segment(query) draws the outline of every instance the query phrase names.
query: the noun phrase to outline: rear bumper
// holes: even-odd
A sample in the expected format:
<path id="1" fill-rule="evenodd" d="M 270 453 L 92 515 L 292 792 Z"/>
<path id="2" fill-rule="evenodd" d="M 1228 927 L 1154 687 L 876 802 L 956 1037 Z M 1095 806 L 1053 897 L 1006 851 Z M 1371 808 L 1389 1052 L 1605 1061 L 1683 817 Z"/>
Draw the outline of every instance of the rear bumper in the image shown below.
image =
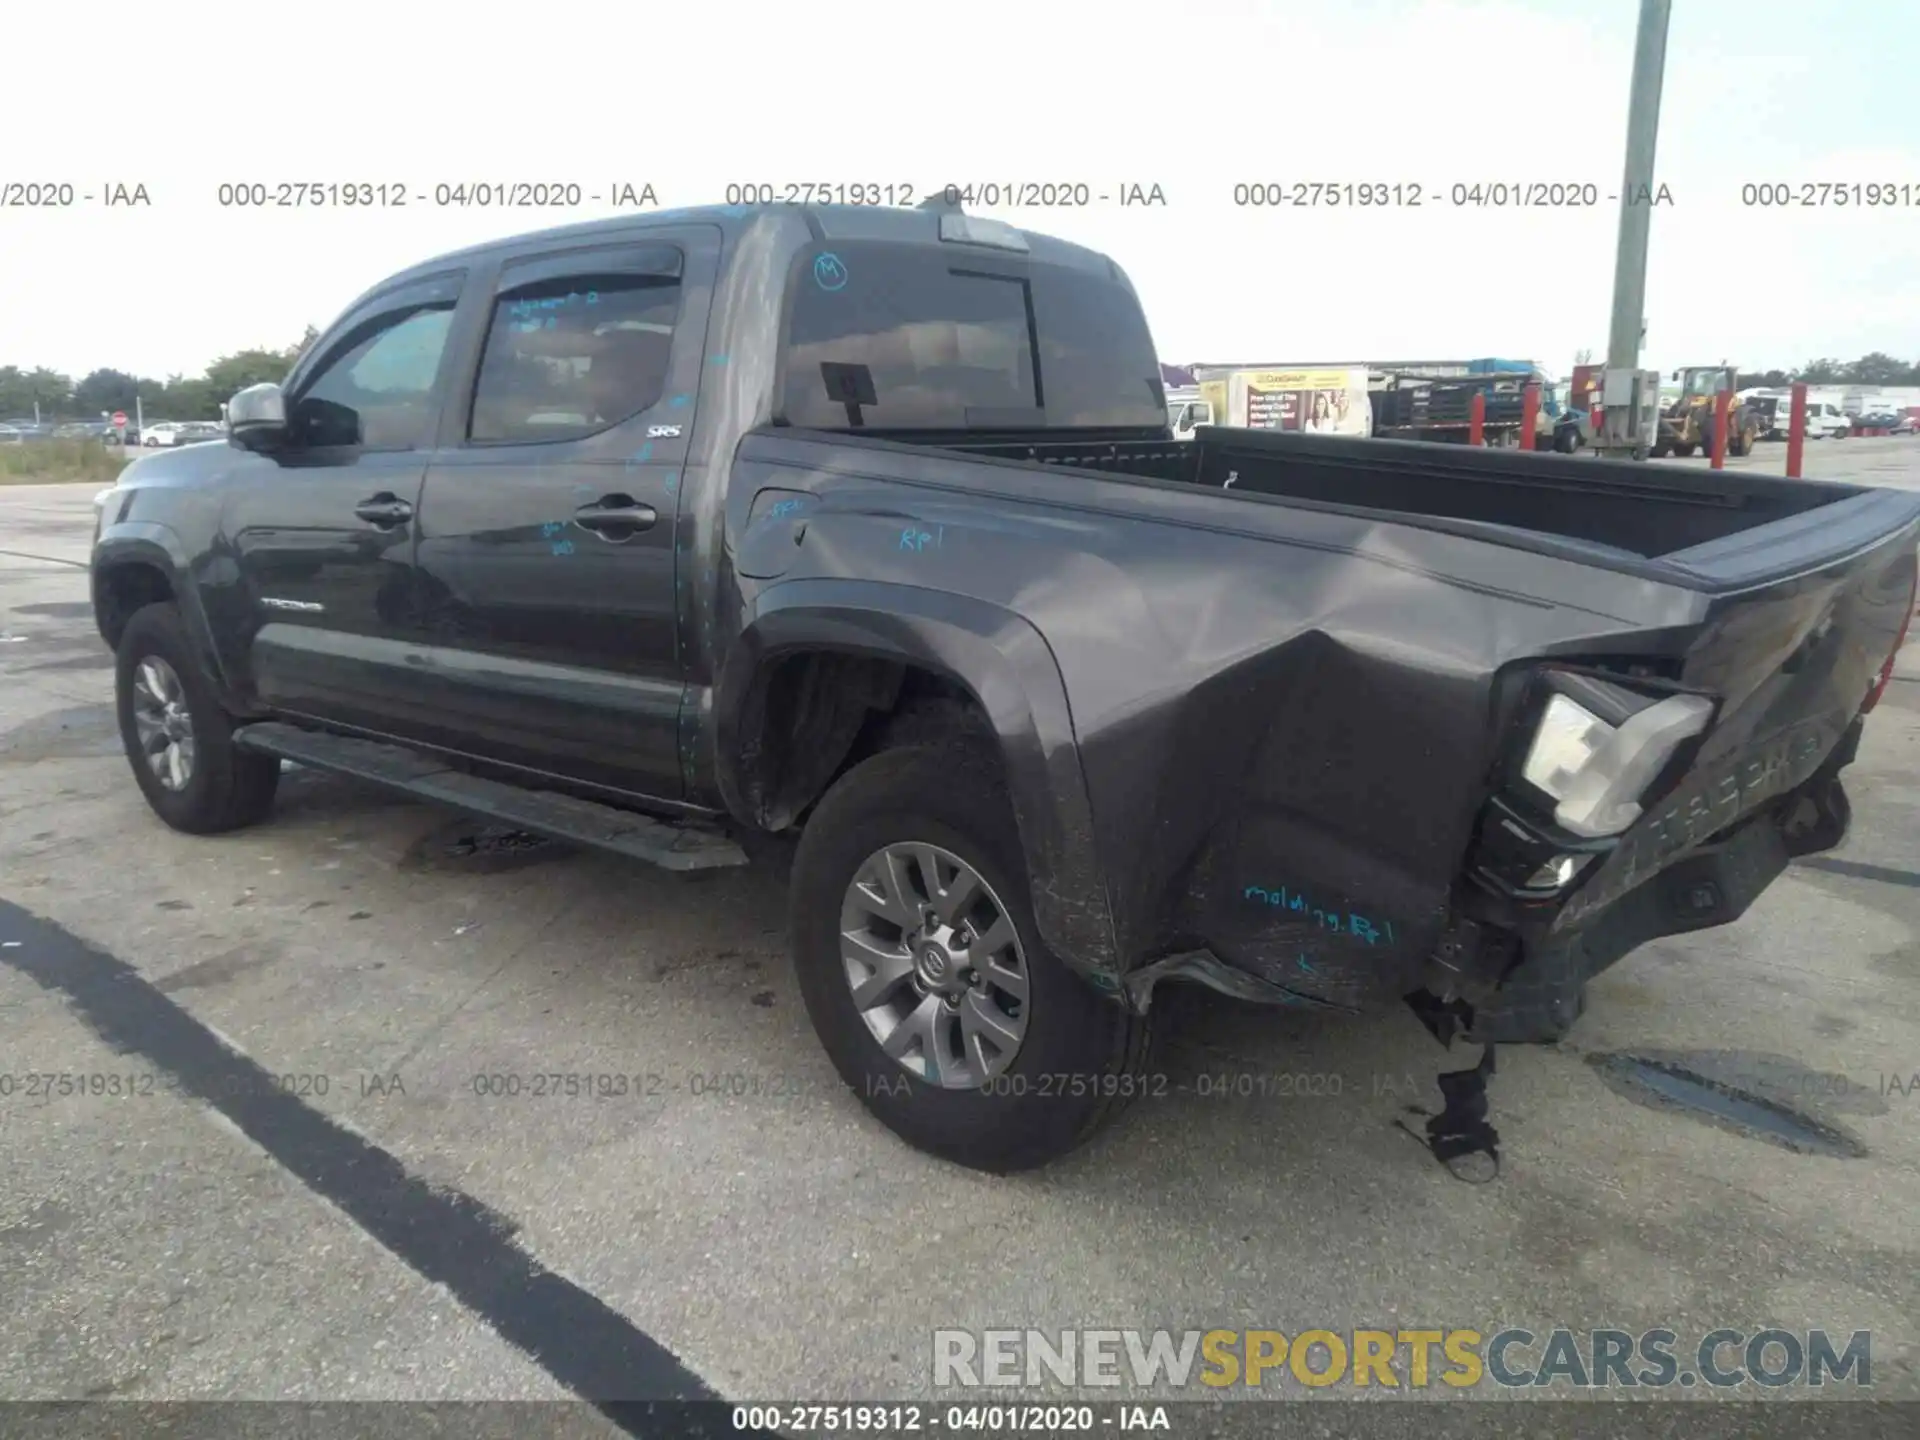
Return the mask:
<path id="1" fill-rule="evenodd" d="M 1791 858 L 1781 826 L 1769 817 L 1746 823 L 1722 841 L 1690 854 L 1606 909 L 1582 928 L 1553 935 L 1545 943 L 1524 953 L 1522 961 L 1494 990 L 1473 1006 L 1473 1022 L 1466 1038 L 1479 1043 L 1546 1043 L 1562 1038 L 1583 1013 L 1587 981 L 1641 945 L 1665 936 L 1722 925 L 1739 918 L 1784 869 Z"/>
<path id="2" fill-rule="evenodd" d="M 1549 1043 L 1562 1038 L 1584 1012 L 1587 982 L 1631 952 L 1655 939 L 1724 925 L 1740 918 L 1794 858 L 1834 848 L 1846 838 L 1852 812 L 1837 772 L 1852 760 L 1859 733 L 1857 721 L 1833 755 L 1804 783 L 1761 812 L 1663 866 L 1658 873 L 1569 928 L 1543 931 L 1522 940 L 1516 963 L 1502 975 L 1465 973 L 1437 964 L 1429 969 L 1428 988 L 1463 992 L 1474 1016 L 1464 1038 L 1484 1044 Z"/>

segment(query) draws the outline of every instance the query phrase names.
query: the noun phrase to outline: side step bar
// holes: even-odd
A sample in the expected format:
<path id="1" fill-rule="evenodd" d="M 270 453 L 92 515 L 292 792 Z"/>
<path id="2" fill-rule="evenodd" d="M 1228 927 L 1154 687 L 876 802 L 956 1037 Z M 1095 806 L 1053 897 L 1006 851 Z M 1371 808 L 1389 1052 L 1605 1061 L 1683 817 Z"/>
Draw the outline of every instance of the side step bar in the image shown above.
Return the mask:
<path id="1" fill-rule="evenodd" d="M 317 732 L 278 722 L 261 722 L 237 728 L 233 739 L 240 748 L 289 760 L 304 766 L 341 774 L 567 843 L 613 852 L 675 871 L 691 871 L 747 865 L 750 859 L 736 842 L 715 829 L 675 823 L 554 792 L 532 790 L 466 774 L 429 755 L 399 746 Z"/>

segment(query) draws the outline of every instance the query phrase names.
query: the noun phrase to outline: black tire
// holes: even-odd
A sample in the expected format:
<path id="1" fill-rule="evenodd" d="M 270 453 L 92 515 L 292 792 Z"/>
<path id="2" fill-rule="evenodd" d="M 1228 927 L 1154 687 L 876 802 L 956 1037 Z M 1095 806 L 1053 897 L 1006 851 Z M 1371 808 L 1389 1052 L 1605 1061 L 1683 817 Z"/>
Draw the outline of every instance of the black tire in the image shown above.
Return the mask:
<path id="1" fill-rule="evenodd" d="M 1672 453 L 1676 456 L 1682 458 L 1690 458 L 1695 452 L 1695 445 L 1691 443 L 1677 443 L 1672 446 Z"/>
<path id="2" fill-rule="evenodd" d="M 135 778 L 150 807 L 170 827 L 189 834 L 217 834 L 257 823 L 270 812 L 281 770 L 278 758 L 243 752 L 232 743 L 233 722 L 220 703 L 200 662 L 176 604 L 165 602 L 145 606 L 130 617 L 116 653 L 116 712 L 125 750 Z M 176 791 L 163 785 L 147 761 L 134 720 L 135 677 L 139 666 L 151 656 L 164 661 L 179 679 L 192 729 L 195 753 L 191 772 L 184 786 Z"/>
<path id="3" fill-rule="evenodd" d="M 1041 1166 L 1072 1151 L 1117 1115 L 1144 1084 L 1149 1021 L 1098 993 L 1043 946 L 1034 921 L 1021 847 L 997 758 L 974 738 L 930 740 L 884 751 L 852 768 L 819 803 L 802 833 L 790 878 L 793 957 L 800 991 L 816 1032 L 841 1077 L 876 1117 L 914 1147 L 969 1168 L 1005 1174 Z M 867 858 L 887 845 L 910 841 L 936 844 L 969 863 L 1003 901 L 1019 935 L 1031 987 L 1027 1030 L 1009 1068 L 982 1089 L 946 1089 L 930 1084 L 884 1053 L 854 1004 L 838 946 L 844 893 Z"/>

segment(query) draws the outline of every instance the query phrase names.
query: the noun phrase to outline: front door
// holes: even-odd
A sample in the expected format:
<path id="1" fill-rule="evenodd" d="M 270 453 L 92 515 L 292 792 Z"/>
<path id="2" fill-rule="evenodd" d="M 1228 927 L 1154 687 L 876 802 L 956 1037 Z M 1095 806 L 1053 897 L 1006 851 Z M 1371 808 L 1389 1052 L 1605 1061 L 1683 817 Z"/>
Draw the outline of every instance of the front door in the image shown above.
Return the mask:
<path id="1" fill-rule="evenodd" d="M 421 497 L 417 558 L 424 630 L 414 679 L 460 720 L 459 745 L 487 759 L 637 795 L 676 800 L 684 793 L 677 737 L 683 686 L 678 643 L 675 542 L 683 469 L 695 418 L 708 303 L 718 251 L 718 228 L 679 225 L 621 241 L 557 250 L 552 243 L 507 257 L 496 276 L 492 312 L 463 404 L 450 412 Z"/>
<path id="2" fill-rule="evenodd" d="M 246 484 L 232 489 L 223 506 L 222 530 L 240 582 L 224 603 L 238 608 L 243 649 L 235 669 L 260 702 L 276 710 L 383 733 L 400 731 L 408 708 L 405 655 L 412 637 L 414 518 L 440 410 L 441 375 L 462 276 L 452 273 L 378 294 L 340 321 L 296 369 L 287 386 L 288 440 Z"/>

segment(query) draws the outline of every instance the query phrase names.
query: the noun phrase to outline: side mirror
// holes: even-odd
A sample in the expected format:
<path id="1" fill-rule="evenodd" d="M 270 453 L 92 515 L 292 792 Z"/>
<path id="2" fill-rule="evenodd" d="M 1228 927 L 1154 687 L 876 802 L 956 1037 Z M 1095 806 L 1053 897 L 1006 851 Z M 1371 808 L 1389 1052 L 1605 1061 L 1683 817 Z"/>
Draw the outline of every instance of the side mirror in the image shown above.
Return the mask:
<path id="1" fill-rule="evenodd" d="M 266 451 L 285 444 L 289 433 L 284 395 L 279 384 L 260 383 L 235 393 L 228 406 L 228 424 L 230 437 L 233 443 L 249 450 Z"/>

